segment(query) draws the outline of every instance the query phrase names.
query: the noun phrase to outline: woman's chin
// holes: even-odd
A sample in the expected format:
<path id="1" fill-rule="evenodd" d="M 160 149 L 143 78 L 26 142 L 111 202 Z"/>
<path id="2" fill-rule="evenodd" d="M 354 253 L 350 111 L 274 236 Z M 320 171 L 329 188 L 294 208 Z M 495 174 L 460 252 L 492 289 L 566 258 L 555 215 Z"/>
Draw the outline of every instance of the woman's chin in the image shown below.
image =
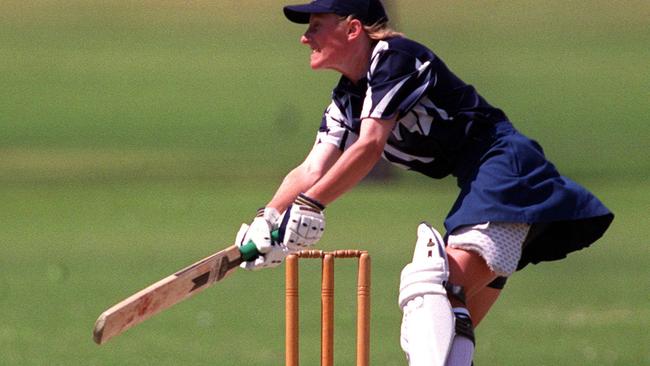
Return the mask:
<path id="1" fill-rule="evenodd" d="M 321 69 L 324 67 L 322 59 L 316 55 L 312 55 L 311 59 L 310 60 L 310 65 L 313 70 Z"/>

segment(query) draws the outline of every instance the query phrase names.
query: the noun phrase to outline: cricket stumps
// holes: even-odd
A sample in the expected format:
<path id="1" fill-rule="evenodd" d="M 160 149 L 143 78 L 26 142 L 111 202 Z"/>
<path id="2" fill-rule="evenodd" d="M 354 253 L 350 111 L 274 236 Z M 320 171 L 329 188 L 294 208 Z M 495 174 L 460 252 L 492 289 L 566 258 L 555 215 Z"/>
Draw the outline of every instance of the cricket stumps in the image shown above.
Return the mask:
<path id="1" fill-rule="evenodd" d="M 318 259 L 322 260 L 321 297 L 321 366 L 334 366 L 333 351 L 334 329 L 334 258 L 358 258 L 357 289 L 357 303 L 356 366 L 369 366 L 370 332 L 370 277 L 371 267 L 370 256 L 366 251 L 358 250 L 338 250 L 329 252 L 317 250 L 304 250 L 288 256 L 286 260 L 286 287 L 285 298 L 286 304 L 285 315 L 286 319 L 285 340 L 285 346 L 286 366 L 299 366 L 299 262 L 300 258 Z"/>

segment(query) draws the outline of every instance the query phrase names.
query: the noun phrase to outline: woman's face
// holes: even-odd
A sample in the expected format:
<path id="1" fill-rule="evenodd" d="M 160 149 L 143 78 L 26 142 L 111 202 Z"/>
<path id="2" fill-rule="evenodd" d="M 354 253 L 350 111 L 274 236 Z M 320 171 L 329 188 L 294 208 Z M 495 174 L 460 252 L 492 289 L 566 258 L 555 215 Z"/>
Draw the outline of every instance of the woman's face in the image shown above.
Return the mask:
<path id="1" fill-rule="evenodd" d="M 333 69 L 342 72 L 347 60 L 346 52 L 348 47 L 347 38 L 348 30 L 347 21 L 341 20 L 339 16 L 335 14 L 311 14 L 309 26 L 307 30 L 302 36 L 300 41 L 311 48 L 310 64 L 312 69 Z"/>

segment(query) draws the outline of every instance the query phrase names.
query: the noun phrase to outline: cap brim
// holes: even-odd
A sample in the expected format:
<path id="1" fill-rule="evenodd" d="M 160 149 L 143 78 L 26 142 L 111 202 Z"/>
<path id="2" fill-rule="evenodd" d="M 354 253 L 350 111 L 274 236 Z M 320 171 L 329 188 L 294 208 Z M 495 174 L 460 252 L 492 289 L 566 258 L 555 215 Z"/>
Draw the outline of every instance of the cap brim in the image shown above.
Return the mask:
<path id="1" fill-rule="evenodd" d="M 285 16 L 292 22 L 302 24 L 308 24 L 310 19 L 310 15 L 316 13 L 331 13 L 332 11 L 326 8 L 311 4 L 303 4 L 301 5 L 295 5 L 285 6 L 283 9 Z"/>

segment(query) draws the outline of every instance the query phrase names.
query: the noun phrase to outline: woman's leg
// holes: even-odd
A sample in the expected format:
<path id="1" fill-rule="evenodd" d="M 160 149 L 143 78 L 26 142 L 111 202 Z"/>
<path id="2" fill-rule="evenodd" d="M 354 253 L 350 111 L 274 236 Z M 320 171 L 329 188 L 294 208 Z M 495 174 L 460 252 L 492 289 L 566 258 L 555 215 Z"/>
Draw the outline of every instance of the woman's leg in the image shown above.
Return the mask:
<path id="1" fill-rule="evenodd" d="M 450 269 L 450 283 L 463 288 L 465 295 L 465 304 L 472 316 L 474 325 L 478 324 L 485 316 L 498 297 L 501 289 L 505 283 L 505 278 L 512 274 L 516 269 L 521 256 L 522 247 L 531 226 L 525 223 L 505 223 L 489 222 L 471 226 L 467 226 L 456 229 L 448 238 L 447 247 Z M 454 306 L 462 305 L 462 300 L 450 298 Z"/>
<path id="2" fill-rule="evenodd" d="M 486 286 L 498 276 L 489 267 L 482 256 L 476 252 L 453 248 L 447 248 L 450 274 L 448 294 L 456 320 L 455 335 L 449 355 L 445 366 L 469 366 L 472 362 L 474 351 L 474 336 L 473 329 L 477 323 L 475 319 L 475 311 L 479 314 L 479 322 L 485 315 L 494 301 L 484 296 L 491 293 L 484 292 Z"/>
<path id="3" fill-rule="evenodd" d="M 447 251 L 449 257 L 450 271 L 450 283 L 464 287 L 465 305 L 471 315 L 473 325 L 476 327 L 485 316 L 496 301 L 501 292 L 501 288 L 492 287 L 487 285 L 493 282 L 498 276 L 493 272 L 489 268 L 481 256 L 474 252 L 460 249 L 448 248 Z M 459 300 L 452 297 L 450 300 L 453 306 L 464 306 Z"/>
<path id="4" fill-rule="evenodd" d="M 488 312 L 496 301 L 502 291 L 499 289 L 489 287 L 485 287 L 470 299 L 468 299 L 467 305 L 470 313 L 472 317 L 472 322 L 475 329 L 483 319 L 484 319 Z"/>
<path id="5" fill-rule="evenodd" d="M 481 255 L 474 251 L 447 247 L 447 256 L 448 256 L 450 275 L 449 282 L 457 286 L 462 286 L 464 293 L 466 299 L 470 299 L 480 291 L 484 289 L 488 284 L 499 276 L 491 270 Z M 459 299 L 451 298 L 452 305 L 456 306 L 465 305 L 460 302 Z"/>
<path id="6" fill-rule="evenodd" d="M 499 276 L 507 276 L 515 270 L 519 256 L 515 250 L 522 245 L 518 237 L 524 237 L 528 228 L 510 224 L 483 224 L 465 228 L 450 235 L 446 248 L 441 236 L 429 225 L 423 223 L 418 228 L 418 238 L 412 262 L 405 267 L 401 274 L 399 303 L 403 313 L 401 343 L 411 366 L 445 365 L 450 366 L 469 366 L 472 360 L 474 345 L 473 326 L 483 319 L 498 296 L 499 289 L 486 288 Z M 476 313 L 474 323 L 470 318 L 472 311 Z"/>
<path id="7" fill-rule="evenodd" d="M 403 268 L 400 278 L 399 306 L 403 312 L 400 342 L 410 366 L 443 366 L 446 360 L 454 338 L 454 317 L 445 286 L 448 280 L 448 264 L 444 248 L 445 244 L 440 234 L 426 223 L 418 225 L 418 237 L 414 251 L 413 260 Z"/>

